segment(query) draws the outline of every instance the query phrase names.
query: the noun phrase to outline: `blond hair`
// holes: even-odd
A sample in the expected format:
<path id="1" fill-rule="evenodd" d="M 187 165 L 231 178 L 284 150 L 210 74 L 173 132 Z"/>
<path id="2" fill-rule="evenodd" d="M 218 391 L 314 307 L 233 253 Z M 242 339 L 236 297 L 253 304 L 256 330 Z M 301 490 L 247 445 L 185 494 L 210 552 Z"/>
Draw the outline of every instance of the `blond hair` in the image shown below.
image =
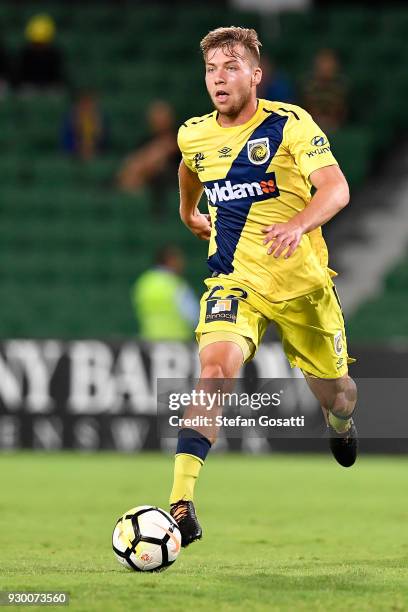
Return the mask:
<path id="1" fill-rule="evenodd" d="M 221 27 L 211 31 L 200 41 L 200 48 L 203 54 L 205 61 L 209 51 L 212 49 L 222 48 L 224 52 L 227 51 L 227 54 L 233 56 L 239 56 L 233 47 L 238 44 L 242 45 L 258 66 L 261 58 L 259 49 L 262 45 L 258 38 L 258 34 L 254 29 L 231 26 L 229 27 Z"/>

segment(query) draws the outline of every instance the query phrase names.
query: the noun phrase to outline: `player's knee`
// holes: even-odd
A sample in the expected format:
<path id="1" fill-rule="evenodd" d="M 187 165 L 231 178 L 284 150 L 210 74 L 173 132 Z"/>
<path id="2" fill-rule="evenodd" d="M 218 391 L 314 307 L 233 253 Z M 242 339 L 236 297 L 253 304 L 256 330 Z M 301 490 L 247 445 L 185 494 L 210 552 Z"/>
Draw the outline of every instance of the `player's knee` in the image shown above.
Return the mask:
<path id="1" fill-rule="evenodd" d="M 225 341 L 218 341 L 203 347 L 200 351 L 201 373 L 201 378 L 214 379 L 234 379 L 243 363 L 243 353 L 241 348 L 235 342 Z"/>
<path id="2" fill-rule="evenodd" d="M 224 364 L 219 363 L 215 362 L 216 363 L 210 363 L 203 366 L 201 373 L 201 378 L 208 379 L 217 379 L 228 378 L 232 377 L 231 373 L 228 371 L 228 367 Z"/>

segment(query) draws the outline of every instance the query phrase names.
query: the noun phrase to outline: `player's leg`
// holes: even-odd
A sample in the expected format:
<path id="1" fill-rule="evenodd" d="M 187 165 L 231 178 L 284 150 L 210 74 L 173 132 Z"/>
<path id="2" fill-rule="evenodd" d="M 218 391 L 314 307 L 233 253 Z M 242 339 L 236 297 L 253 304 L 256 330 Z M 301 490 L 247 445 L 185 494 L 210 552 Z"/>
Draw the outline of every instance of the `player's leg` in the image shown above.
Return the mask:
<path id="1" fill-rule="evenodd" d="M 199 388 L 209 392 L 215 392 L 219 389 L 226 392 L 231 390 L 235 379 L 242 364 L 252 358 L 266 329 L 267 321 L 254 302 L 254 297 L 249 289 L 240 288 L 238 281 L 231 279 L 219 279 L 215 277 L 205 280 L 209 290 L 202 296 L 200 307 L 200 319 L 196 330 L 200 353 L 201 369 Z M 194 487 L 205 459 L 217 435 L 217 429 L 214 425 L 180 430 L 175 462 L 174 481 L 170 498 L 171 512 L 180 526 L 184 546 L 201 537 L 201 529 L 195 516 L 193 500 Z M 190 406 L 183 416 L 187 418 L 202 414 L 208 414 L 206 407 Z M 214 418 L 221 407 L 215 407 L 210 411 Z"/>
<path id="2" fill-rule="evenodd" d="M 309 294 L 286 302 L 277 306 L 275 320 L 281 335 L 283 346 L 291 365 L 299 367 L 303 372 L 312 391 L 320 402 L 327 424 L 330 429 L 330 447 L 337 461 L 346 468 L 353 464 L 357 455 L 357 433 L 351 417 L 356 404 L 357 394 L 355 382 L 348 375 L 348 363 L 355 361 L 348 357 L 343 315 L 335 290 L 330 281 L 328 285 Z"/>
<path id="3" fill-rule="evenodd" d="M 319 402 L 326 415 L 326 420 L 329 425 L 339 433 L 344 433 L 351 427 L 351 417 L 355 407 L 357 399 L 357 390 L 355 382 L 348 374 L 348 373 L 337 379 L 321 379 L 313 376 L 309 376 L 304 372 L 305 377 L 311 390 Z"/>
<path id="4" fill-rule="evenodd" d="M 211 414 L 211 423 L 207 425 L 180 429 L 174 467 L 174 475 L 173 486 L 170 497 L 170 512 L 179 525 L 182 537 L 182 547 L 202 537 L 202 531 L 197 519 L 193 501 L 195 484 L 208 453 L 217 436 L 217 429 L 215 425 L 215 416 L 221 411 L 222 407 L 214 407 L 209 414 L 206 405 L 191 405 L 186 410 L 183 416 L 189 419 L 198 416 L 207 416 Z M 207 393 L 216 393 L 221 389 L 226 392 L 232 389 L 232 382 L 236 377 L 247 355 L 243 351 L 246 345 L 245 339 L 231 333 L 231 341 L 216 341 L 205 345 L 200 352 L 201 372 L 197 390 L 203 390 Z M 211 341 L 211 336 L 215 341 L 218 333 L 208 334 L 206 342 Z"/>
<path id="5" fill-rule="evenodd" d="M 331 429 L 330 446 L 333 454 L 337 461 L 344 467 L 349 467 L 354 464 L 357 454 L 357 432 L 352 417 L 355 407 L 357 399 L 357 388 L 353 379 L 346 374 L 339 378 L 335 379 L 321 379 L 304 374 L 309 386 L 312 391 L 319 402 L 325 414 L 326 422 Z"/>
<path id="6" fill-rule="evenodd" d="M 210 448 L 216 439 L 217 435 L 214 418 L 210 424 L 197 426 L 193 428 L 181 428 L 179 435 L 175 465 L 175 476 L 172 491 L 170 497 L 170 503 L 183 499 L 192 500 L 196 478 Z M 234 380 L 245 358 L 238 343 L 230 341 L 217 341 L 204 347 L 200 352 L 201 373 L 196 390 L 203 390 L 207 393 L 215 393 L 220 387 L 226 390 L 231 388 L 229 384 L 225 386 L 224 379 L 228 381 Z M 186 408 L 183 418 L 190 419 L 197 417 L 206 417 L 210 413 L 213 418 L 221 408 L 216 407 L 209 412 L 208 405 L 192 405 Z"/>

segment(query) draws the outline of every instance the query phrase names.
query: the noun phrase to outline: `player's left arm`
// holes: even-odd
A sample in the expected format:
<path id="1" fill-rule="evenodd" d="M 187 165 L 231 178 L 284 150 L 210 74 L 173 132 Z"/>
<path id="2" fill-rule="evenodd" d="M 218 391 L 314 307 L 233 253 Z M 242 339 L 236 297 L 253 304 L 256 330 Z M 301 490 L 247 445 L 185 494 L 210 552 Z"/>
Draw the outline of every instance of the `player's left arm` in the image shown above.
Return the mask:
<path id="1" fill-rule="evenodd" d="M 303 235 L 324 224 L 332 218 L 349 203 L 349 190 L 347 182 L 340 168 L 336 165 L 330 165 L 313 171 L 310 175 L 310 181 L 317 190 L 308 205 L 287 222 L 274 224 L 263 229 L 265 235 L 264 244 L 269 246 L 267 252 L 277 258 L 285 251 L 285 259 L 291 256 L 299 244 Z"/>

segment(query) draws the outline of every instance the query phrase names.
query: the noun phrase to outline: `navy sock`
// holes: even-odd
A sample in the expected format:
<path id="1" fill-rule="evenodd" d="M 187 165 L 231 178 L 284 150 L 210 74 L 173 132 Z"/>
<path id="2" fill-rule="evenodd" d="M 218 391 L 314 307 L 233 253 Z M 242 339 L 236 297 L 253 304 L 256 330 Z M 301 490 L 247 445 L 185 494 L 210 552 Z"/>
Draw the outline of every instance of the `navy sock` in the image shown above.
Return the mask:
<path id="1" fill-rule="evenodd" d="M 199 432 L 190 428 L 182 428 L 178 434 L 178 441 L 176 453 L 177 454 L 183 453 L 192 455 L 197 457 L 203 461 L 205 461 L 207 455 L 211 447 L 210 441 L 203 435 Z"/>

